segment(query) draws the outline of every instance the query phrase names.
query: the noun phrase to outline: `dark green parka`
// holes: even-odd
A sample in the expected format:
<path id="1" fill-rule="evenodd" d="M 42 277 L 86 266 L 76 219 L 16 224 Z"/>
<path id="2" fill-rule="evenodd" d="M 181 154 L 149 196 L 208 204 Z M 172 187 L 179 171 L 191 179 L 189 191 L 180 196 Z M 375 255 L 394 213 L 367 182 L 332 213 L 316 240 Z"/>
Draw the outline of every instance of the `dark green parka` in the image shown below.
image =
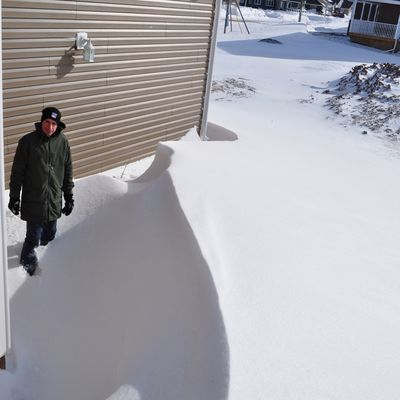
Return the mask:
<path id="1" fill-rule="evenodd" d="M 21 213 L 21 219 L 31 222 L 44 222 L 53 221 L 61 217 L 62 201 L 62 193 L 72 195 L 73 184 L 72 175 L 72 164 L 69 143 L 62 131 L 66 126 L 61 122 L 56 132 L 48 138 L 42 131 L 40 122 L 35 124 L 36 130 L 22 137 L 19 141 L 13 163 L 10 181 L 10 198 L 19 199 L 22 186 Z"/>

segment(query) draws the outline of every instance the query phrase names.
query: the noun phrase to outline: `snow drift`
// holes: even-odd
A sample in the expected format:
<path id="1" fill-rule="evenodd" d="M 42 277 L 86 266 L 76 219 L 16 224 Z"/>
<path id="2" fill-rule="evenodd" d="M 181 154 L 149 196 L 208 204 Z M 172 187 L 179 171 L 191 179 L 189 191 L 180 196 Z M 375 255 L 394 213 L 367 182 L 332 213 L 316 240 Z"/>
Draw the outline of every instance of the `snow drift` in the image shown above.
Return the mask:
<path id="1" fill-rule="evenodd" d="M 132 393 L 139 393 L 137 399 L 184 399 L 225 398 L 227 394 L 229 353 L 217 293 L 208 267 L 190 227 L 181 209 L 169 174 L 158 169 L 156 164 L 148 173 L 155 168 L 161 175 L 138 192 L 135 183 L 119 183 L 127 189 L 117 191 L 112 201 L 96 207 L 85 199 L 110 195 L 110 190 L 102 192 L 111 178 L 97 176 L 77 181 L 76 209 L 89 215 L 75 225 L 66 228 L 41 256 L 41 274 L 23 282 L 11 299 L 12 326 L 14 350 L 8 359 L 9 368 L 19 386 L 19 397 L 26 399 L 106 399 L 119 388 L 123 399 L 134 398 Z M 155 163 L 168 164 L 166 148 L 161 147 Z M 86 189 L 97 188 L 88 195 Z"/>

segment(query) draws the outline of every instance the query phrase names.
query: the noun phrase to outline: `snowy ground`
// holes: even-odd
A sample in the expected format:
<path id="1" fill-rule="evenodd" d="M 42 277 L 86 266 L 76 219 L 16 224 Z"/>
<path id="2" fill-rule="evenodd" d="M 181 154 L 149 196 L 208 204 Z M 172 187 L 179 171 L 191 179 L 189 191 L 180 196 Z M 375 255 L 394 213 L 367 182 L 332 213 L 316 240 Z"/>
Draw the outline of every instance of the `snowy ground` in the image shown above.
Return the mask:
<path id="1" fill-rule="evenodd" d="M 9 371 L 0 373 L 0 400 L 104 399 L 111 400 L 221 400 L 292 400 L 296 399 L 392 400 L 400 397 L 399 292 L 400 189 L 397 183 L 400 164 L 398 142 L 378 135 L 362 134 L 363 127 L 346 123 L 326 106 L 325 90 L 359 64 L 376 62 L 400 64 L 400 57 L 353 44 L 339 36 L 315 35 L 315 32 L 345 32 L 347 20 L 310 15 L 297 24 L 297 14 L 244 10 L 252 34 L 242 34 L 236 21 L 225 36 L 220 29 L 214 67 L 214 90 L 210 104 L 208 142 L 198 142 L 191 133 L 184 141 L 161 144 L 150 168 L 151 159 L 76 182 L 76 208 L 70 217 L 61 219 L 58 239 L 46 249 L 40 249 L 41 273 L 30 279 L 17 264 L 25 226 L 8 213 L 10 278 L 13 348 L 7 359 Z"/>

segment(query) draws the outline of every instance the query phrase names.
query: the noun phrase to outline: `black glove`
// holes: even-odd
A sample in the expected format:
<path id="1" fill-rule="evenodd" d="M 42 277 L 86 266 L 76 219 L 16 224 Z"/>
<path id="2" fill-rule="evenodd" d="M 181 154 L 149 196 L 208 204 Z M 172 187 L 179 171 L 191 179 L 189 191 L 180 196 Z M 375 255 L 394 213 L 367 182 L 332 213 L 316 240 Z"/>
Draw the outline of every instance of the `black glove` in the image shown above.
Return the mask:
<path id="1" fill-rule="evenodd" d="M 66 194 L 64 195 L 65 203 L 64 207 L 61 212 L 67 216 L 69 216 L 70 215 L 74 207 L 74 203 L 73 196 L 72 194 Z"/>
<path id="2" fill-rule="evenodd" d="M 9 202 L 8 207 L 10 210 L 14 215 L 18 215 L 20 210 L 20 200 L 16 198 L 10 198 Z"/>

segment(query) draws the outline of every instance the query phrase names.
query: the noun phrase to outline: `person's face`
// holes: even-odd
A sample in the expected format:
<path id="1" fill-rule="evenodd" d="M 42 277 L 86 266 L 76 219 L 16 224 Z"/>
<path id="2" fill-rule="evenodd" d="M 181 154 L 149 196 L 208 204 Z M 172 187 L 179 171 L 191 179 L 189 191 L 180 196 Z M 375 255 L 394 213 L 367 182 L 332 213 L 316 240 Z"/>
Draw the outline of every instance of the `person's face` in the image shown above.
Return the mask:
<path id="1" fill-rule="evenodd" d="M 54 134 L 56 132 L 57 128 L 57 123 L 53 120 L 49 118 L 42 121 L 42 123 L 41 128 L 42 126 L 42 131 L 48 136 L 50 136 Z"/>

